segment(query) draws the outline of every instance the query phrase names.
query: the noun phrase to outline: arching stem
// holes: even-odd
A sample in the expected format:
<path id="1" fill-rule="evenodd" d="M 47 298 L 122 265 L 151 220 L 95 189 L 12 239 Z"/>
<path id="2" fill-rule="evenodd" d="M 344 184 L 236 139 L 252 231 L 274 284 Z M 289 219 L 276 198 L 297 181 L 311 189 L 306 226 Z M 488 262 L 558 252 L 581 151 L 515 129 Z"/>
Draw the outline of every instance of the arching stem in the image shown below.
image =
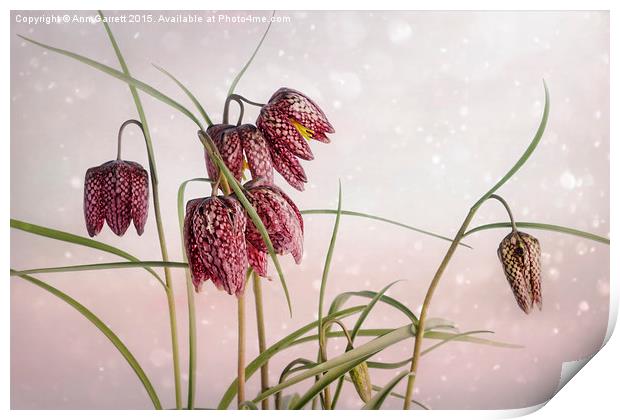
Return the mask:
<path id="1" fill-rule="evenodd" d="M 501 196 L 494 194 L 493 194 L 489 196 L 489 199 L 494 199 L 498 201 L 503 205 L 507 212 L 512 226 L 513 232 L 516 233 L 517 231 L 517 226 L 510 208 L 508 204 Z"/>
<path id="2" fill-rule="evenodd" d="M 117 156 L 117 160 L 121 160 L 121 152 L 122 138 L 122 134 L 126 126 L 131 125 L 129 124 L 134 124 L 138 126 L 142 132 L 143 135 L 146 139 L 146 134 L 144 130 L 144 128 L 141 122 L 137 120 L 133 119 L 131 119 L 126 121 L 120 126 L 118 134 Z"/>

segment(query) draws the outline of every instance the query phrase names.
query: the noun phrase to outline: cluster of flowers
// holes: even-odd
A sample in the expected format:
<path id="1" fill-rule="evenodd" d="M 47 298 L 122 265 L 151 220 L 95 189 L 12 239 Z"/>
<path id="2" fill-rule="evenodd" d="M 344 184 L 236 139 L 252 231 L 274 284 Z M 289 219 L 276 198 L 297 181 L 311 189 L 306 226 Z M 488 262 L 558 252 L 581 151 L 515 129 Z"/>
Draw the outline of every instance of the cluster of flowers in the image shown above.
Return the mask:
<path id="1" fill-rule="evenodd" d="M 280 88 L 261 109 L 256 126 L 249 124 L 238 125 L 218 124 L 210 126 L 207 131 L 227 167 L 238 181 L 242 181 L 244 168 L 250 169 L 252 180 L 243 185 L 243 192 L 263 222 L 276 253 L 282 255 L 290 253 L 299 265 L 303 254 L 303 219 L 296 205 L 274 182 L 274 168 L 294 189 L 303 190 L 307 177 L 298 159 L 311 160 L 313 156 L 307 141 L 313 139 L 328 143 L 326 134 L 335 132 L 322 110 L 305 95 L 292 89 Z M 193 282 L 197 292 L 207 280 L 211 280 L 217 288 L 238 296 L 244 292 L 246 269 L 250 267 L 261 276 L 267 276 L 267 248 L 260 234 L 234 194 L 214 195 L 187 202 L 184 224 L 184 242 Z M 137 163 L 119 159 L 87 170 L 84 193 L 84 213 L 88 232 L 91 237 L 99 233 L 105 220 L 116 235 L 123 236 L 132 219 L 139 235 L 143 233 L 148 211 L 148 173 Z M 219 170 L 205 151 L 207 171 L 212 180 L 220 180 Z"/>

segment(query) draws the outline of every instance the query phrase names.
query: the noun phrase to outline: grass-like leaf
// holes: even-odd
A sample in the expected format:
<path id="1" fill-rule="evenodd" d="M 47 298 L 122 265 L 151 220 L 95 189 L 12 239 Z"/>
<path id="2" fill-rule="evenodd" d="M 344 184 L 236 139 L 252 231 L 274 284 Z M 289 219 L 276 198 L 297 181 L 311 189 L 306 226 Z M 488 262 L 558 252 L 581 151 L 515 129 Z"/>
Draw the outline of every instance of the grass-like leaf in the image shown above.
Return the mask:
<path id="1" fill-rule="evenodd" d="M 245 375 L 247 380 L 267 361 L 277 353 L 287 348 L 300 337 L 317 327 L 319 321 L 315 321 L 305 325 L 278 341 L 268 348 L 247 365 Z M 235 379 L 229 386 L 218 404 L 217 408 L 222 410 L 227 409 L 230 404 L 236 395 L 237 391 L 237 380 Z M 341 319 L 362 311 L 365 306 L 357 306 L 342 310 L 326 316 L 324 320 L 335 319 Z M 312 340 L 316 340 L 315 336 Z"/>
<path id="2" fill-rule="evenodd" d="M 268 233 L 262 221 L 254 208 L 245 195 L 236 179 L 232 174 L 223 161 L 217 149 L 209 135 L 201 129 L 198 133 L 199 138 L 203 145 L 207 150 L 211 159 L 218 167 L 220 171 L 224 176 L 228 184 L 234 192 L 236 197 L 243 207 L 259 232 L 266 246 L 278 274 L 286 299 L 290 315 L 292 318 L 292 305 L 288 289 L 282 268 Z"/>
<path id="3" fill-rule="evenodd" d="M 187 409 L 193 409 L 195 404 L 196 372 L 196 365 L 197 343 L 195 307 L 194 288 L 189 267 L 185 271 L 187 296 L 188 300 L 188 322 L 189 338 L 188 383 L 188 398 Z M 185 215 L 185 190 L 187 185 L 191 182 L 212 182 L 207 178 L 194 178 L 182 182 L 179 186 L 177 194 L 177 212 L 180 236 L 182 240 L 181 248 L 184 262 L 187 263 L 187 258 L 185 248 L 183 241 L 184 231 L 183 227 Z"/>
<path id="4" fill-rule="evenodd" d="M 53 47 L 21 35 L 17 35 L 26 41 L 34 44 L 56 53 L 72 58 L 125 82 L 139 89 L 160 101 L 176 109 L 189 118 L 202 130 L 203 126 L 197 118 L 185 107 L 179 103 L 148 84 L 125 74 L 111 67 L 81 55 L 59 48 Z"/>
<path id="5" fill-rule="evenodd" d="M 329 312 L 330 314 L 340 309 L 350 297 L 360 297 L 372 299 L 380 293 L 372 291 L 359 291 L 357 292 L 344 292 L 335 297 L 330 307 Z M 392 297 L 383 295 L 379 297 L 380 301 L 389 305 L 401 312 L 415 325 L 417 325 L 418 320 L 414 313 L 405 305 Z"/>
<path id="6" fill-rule="evenodd" d="M 134 256 L 120 249 L 95 240 L 73 234 L 63 231 L 49 228 L 15 219 L 10 219 L 10 227 L 16 229 L 26 232 L 45 237 L 91 248 L 99 250 L 119 256 L 132 262 L 141 262 L 141 260 Z M 152 275 L 166 288 L 165 284 L 159 275 L 154 270 L 149 267 L 143 267 Z"/>
<path id="7" fill-rule="evenodd" d="M 47 291 L 65 302 L 74 308 L 100 330 L 112 343 L 118 350 L 129 364 L 136 374 L 142 383 L 155 408 L 162 409 L 159 398 L 148 377 L 136 359 L 126 346 L 121 340 L 104 322 L 88 309 L 70 296 L 48 284 L 33 277 L 28 275 L 21 274 L 19 277 Z M 13 269 L 11 271 L 12 276 L 16 273 Z"/>
<path id="8" fill-rule="evenodd" d="M 241 78 L 245 73 L 251 64 L 257 54 L 263 43 L 272 25 L 271 19 L 264 33 L 255 49 L 249 59 L 234 79 L 227 93 L 227 97 L 234 93 L 235 89 Z M 275 16 L 275 10 L 271 17 Z"/>
<path id="9" fill-rule="evenodd" d="M 532 154 L 540 142 L 546 127 L 548 119 L 550 106 L 550 101 L 548 88 L 545 81 L 543 79 L 543 83 L 545 95 L 545 101 L 543 113 L 539 126 L 532 140 L 527 148 L 522 155 L 509 171 L 488 191 L 484 194 L 472 208 L 477 208 L 510 179 L 526 162 Z"/>
<path id="10" fill-rule="evenodd" d="M 12 275 L 16 275 L 20 276 L 26 274 L 49 273 L 72 272 L 85 271 L 104 270 L 124 268 L 164 267 L 179 268 L 187 268 L 187 263 L 181 262 L 157 261 L 142 261 L 138 262 L 125 262 L 103 263 L 79 265 L 41 268 L 30 269 L 17 271 Z"/>
<path id="11" fill-rule="evenodd" d="M 172 79 L 182 90 L 188 97 L 196 107 L 208 126 L 212 125 L 212 122 L 205 110 L 201 104 L 195 96 L 188 88 L 169 72 L 163 68 L 155 64 L 153 64 L 154 67 Z"/>
<path id="12" fill-rule="evenodd" d="M 426 405 L 414 399 L 411 400 L 411 401 L 425 410 L 430 410 L 430 408 Z M 404 395 L 391 391 L 389 395 L 397 398 L 404 399 Z M 372 385 L 372 389 L 375 391 L 381 392 L 383 388 L 379 386 L 375 385 Z M 349 382 L 351 382 L 350 378 L 344 375 L 344 379 Z M 366 362 L 369 363 L 371 362 Z"/>
<path id="13" fill-rule="evenodd" d="M 567 227 L 557 225 L 531 222 L 516 222 L 517 227 L 541 230 L 563 233 L 595 241 L 609 245 L 610 241 L 609 239 L 595 234 Z M 505 222 L 498 223 L 494 223 L 482 225 L 469 230 L 463 235 L 466 236 L 478 232 L 491 229 L 506 228 L 511 228 L 512 224 Z"/>
<path id="14" fill-rule="evenodd" d="M 418 228 L 399 222 L 382 217 L 355 211 L 341 210 L 341 215 L 345 215 L 370 219 L 394 225 L 429 236 L 451 242 L 454 239 L 432 232 Z M 301 210 L 301 214 L 308 215 L 318 214 L 325 215 L 335 215 L 338 210 L 326 209 L 308 209 L 306 210 Z M 472 247 L 466 244 L 462 243 L 460 245 L 471 249 Z"/>
<path id="15" fill-rule="evenodd" d="M 401 380 L 411 374 L 407 371 L 403 371 L 398 374 L 387 384 L 368 401 L 362 408 L 364 410 L 376 410 L 380 409 L 383 403 L 388 396 L 391 392 L 398 384 Z"/>
<path id="16" fill-rule="evenodd" d="M 367 305 L 365 309 L 359 315 L 350 334 L 352 343 L 354 341 L 360 329 L 370 313 L 375 306 L 377 302 L 381 299 L 390 287 L 399 282 L 401 280 L 397 280 L 389 284 L 379 291 L 371 300 Z M 343 385 L 344 381 L 344 377 L 340 377 L 337 384 L 332 403 L 332 410 L 336 407 Z M 349 343 L 346 348 L 347 351 L 353 347 Z"/>

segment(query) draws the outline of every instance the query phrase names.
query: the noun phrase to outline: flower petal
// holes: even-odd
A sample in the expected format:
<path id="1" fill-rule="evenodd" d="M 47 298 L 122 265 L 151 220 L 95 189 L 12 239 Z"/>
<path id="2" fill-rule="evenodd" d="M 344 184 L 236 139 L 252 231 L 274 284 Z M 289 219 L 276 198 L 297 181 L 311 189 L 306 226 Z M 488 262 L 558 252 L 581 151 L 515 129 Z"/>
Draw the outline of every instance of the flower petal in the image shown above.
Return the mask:
<path id="1" fill-rule="evenodd" d="M 132 167 L 131 172 L 132 182 L 131 191 L 132 195 L 131 200 L 131 216 L 138 235 L 142 235 L 148 217 L 149 199 L 149 181 L 148 172 L 139 164 L 135 162 L 125 161 Z"/>
<path id="2" fill-rule="evenodd" d="M 294 155 L 305 160 L 310 160 L 315 159 L 313 155 L 307 140 L 303 137 L 299 131 L 291 122 L 287 114 L 275 106 L 266 105 L 262 108 L 257 122 L 257 126 L 271 143 L 279 143 L 280 147 L 284 147 Z"/>
<path id="3" fill-rule="evenodd" d="M 111 229 L 116 235 L 120 236 L 124 235 L 131 221 L 131 207 L 132 193 L 131 189 L 132 183 L 132 173 L 130 165 L 120 160 L 116 160 L 106 164 L 106 172 L 104 180 L 104 190 L 107 197 L 106 202 L 105 217 L 108 224 Z"/>
<path id="4" fill-rule="evenodd" d="M 268 145 L 266 140 L 258 129 L 254 125 L 247 124 L 239 127 L 238 131 L 252 177 L 254 179 L 261 177 L 266 179 L 269 183 L 273 183 L 273 166 Z"/>
<path id="5" fill-rule="evenodd" d="M 246 241 L 247 252 L 248 262 L 250 266 L 259 276 L 263 277 L 267 277 L 267 265 L 268 267 L 267 253 L 259 250 L 255 247 L 248 241 Z"/>
<path id="6" fill-rule="evenodd" d="M 203 199 L 190 200 L 186 205 L 186 212 L 184 220 L 183 231 L 185 250 L 189 266 L 193 284 L 195 288 L 196 292 L 200 292 L 204 283 L 211 277 L 206 267 L 201 258 L 198 244 L 194 237 L 192 226 L 192 222 L 195 210 L 198 205 Z"/>
<path id="7" fill-rule="evenodd" d="M 207 132 L 212 139 L 218 150 L 226 166 L 231 172 L 237 180 L 241 180 L 243 168 L 243 154 L 241 142 L 236 126 L 221 124 L 217 124 L 208 128 Z M 211 179 L 217 180 L 219 176 L 219 170 L 211 160 L 205 149 L 205 158 L 208 174 Z"/>
<path id="8" fill-rule="evenodd" d="M 90 238 L 100 233 L 105 219 L 104 210 L 105 202 L 105 195 L 103 189 L 103 180 L 106 172 L 100 167 L 94 167 L 88 169 L 85 176 L 84 195 L 84 213 L 87 230 Z"/>
<path id="9" fill-rule="evenodd" d="M 505 275 L 512 290 L 518 305 L 527 315 L 532 311 L 532 296 L 529 275 L 529 255 L 522 245 L 522 241 L 517 232 L 510 232 L 502 241 L 498 249 L 498 254 L 499 258 L 502 263 Z"/>
<path id="10" fill-rule="evenodd" d="M 325 142 L 330 142 L 325 133 L 334 133 L 335 131 L 333 127 L 329 122 L 323 111 L 319 108 L 317 104 L 304 94 L 296 90 L 288 88 L 281 88 L 273 94 L 268 104 L 274 104 L 284 112 L 288 117 L 293 119 L 314 132 L 316 134 L 311 138 Z"/>

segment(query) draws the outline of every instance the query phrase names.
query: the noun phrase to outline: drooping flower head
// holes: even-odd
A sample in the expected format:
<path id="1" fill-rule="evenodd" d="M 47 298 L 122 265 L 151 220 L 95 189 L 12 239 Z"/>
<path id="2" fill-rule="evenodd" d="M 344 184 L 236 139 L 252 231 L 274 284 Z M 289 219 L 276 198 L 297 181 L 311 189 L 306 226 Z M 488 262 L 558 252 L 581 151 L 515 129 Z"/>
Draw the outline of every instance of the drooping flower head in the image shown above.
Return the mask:
<path id="1" fill-rule="evenodd" d="M 246 227 L 244 210 L 235 198 L 228 197 L 209 197 L 192 200 L 187 203 L 184 224 L 184 245 L 195 289 L 198 293 L 206 281 L 211 280 L 218 289 L 223 289 L 229 294 L 239 296 L 243 294 L 245 283 L 245 271 L 248 265 L 244 232 Z"/>
<path id="2" fill-rule="evenodd" d="M 312 139 L 327 143 L 331 140 L 325 134 L 335 132 L 322 110 L 310 99 L 303 94 L 295 90 L 287 88 L 281 88 L 272 95 L 268 103 L 263 107 L 257 120 L 257 126 L 267 140 L 274 168 L 296 189 L 303 190 L 304 184 L 307 180 L 306 175 L 297 158 L 311 161 L 314 157 L 308 143 Z"/>
<path id="3" fill-rule="evenodd" d="M 100 166 L 88 169 L 85 176 L 84 197 L 84 213 L 88 234 L 92 237 L 98 234 L 101 230 L 105 219 L 111 229 L 116 235 L 121 236 L 125 233 L 132 220 L 139 236 L 143 233 L 148 214 L 149 196 L 148 173 L 139 163 L 117 159 L 105 163 Z"/>
<path id="4" fill-rule="evenodd" d="M 254 125 L 248 124 L 237 126 L 225 124 L 216 124 L 208 128 L 207 132 L 216 146 L 225 164 L 239 182 L 243 176 L 243 170 L 248 167 L 253 178 L 262 177 L 273 183 L 273 168 L 267 143 L 262 134 Z M 209 177 L 216 181 L 219 176 L 219 169 L 211 160 L 205 149 L 205 159 Z"/>
<path id="5" fill-rule="evenodd" d="M 293 255 L 295 262 L 299 264 L 303 255 L 303 219 L 296 205 L 282 190 L 275 186 L 269 184 L 261 179 L 245 184 L 247 198 L 255 209 L 266 229 L 276 253 L 283 255 L 289 253 Z M 267 262 L 266 252 L 267 248 L 258 230 L 249 217 L 246 223 L 245 236 L 248 246 L 248 260 L 252 268 L 261 276 L 266 276 Z"/>
<path id="6" fill-rule="evenodd" d="M 541 273 L 541 248 L 538 240 L 532 236 L 525 233 L 514 230 L 503 239 L 500 244 L 498 250 L 498 256 L 503 266 L 504 272 L 513 292 L 519 306 L 526 314 L 530 314 L 535 302 L 540 310 L 542 308 Z"/>

